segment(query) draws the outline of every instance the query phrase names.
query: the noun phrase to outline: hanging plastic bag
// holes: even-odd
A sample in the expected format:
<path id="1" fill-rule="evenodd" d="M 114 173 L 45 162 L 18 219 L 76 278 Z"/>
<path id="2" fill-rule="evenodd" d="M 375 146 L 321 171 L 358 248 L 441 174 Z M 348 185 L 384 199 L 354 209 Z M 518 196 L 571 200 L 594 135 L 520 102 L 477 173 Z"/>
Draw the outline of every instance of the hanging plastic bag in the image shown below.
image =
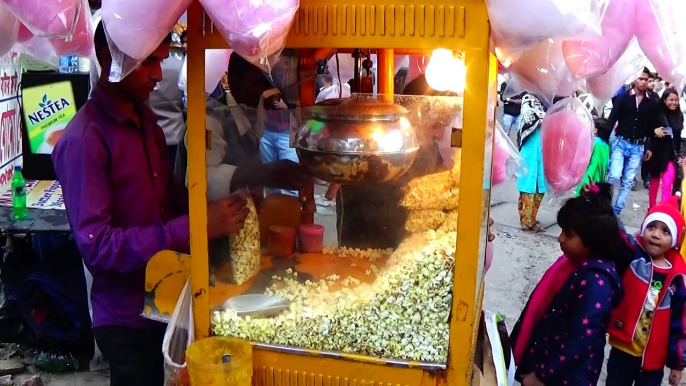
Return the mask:
<path id="1" fill-rule="evenodd" d="M 562 195 L 575 189 L 579 184 L 585 174 L 591 158 L 594 141 L 594 127 L 591 115 L 578 98 L 565 98 L 552 106 L 547 112 L 541 126 L 542 154 L 543 166 L 547 191 L 553 197 Z"/>
<path id="2" fill-rule="evenodd" d="M 492 34 L 496 47 L 496 53 L 500 61 L 507 67 L 520 57 L 525 51 L 549 38 L 584 38 L 599 37 L 601 32 L 599 6 L 607 0 L 531 0 L 525 1 L 503 0 L 486 0 L 487 4 Z"/>
<path id="3" fill-rule="evenodd" d="M 205 50 L 205 89 L 206 93 L 211 94 L 217 87 L 223 76 L 227 71 L 232 50 L 222 49 L 214 49 L 210 50 Z"/>
<path id="4" fill-rule="evenodd" d="M 640 23 L 636 23 L 636 37 L 641 48 L 662 78 L 672 83 L 681 91 L 686 75 L 686 27 L 684 18 L 686 17 L 686 3 L 682 0 L 642 0 L 637 7 L 636 15 L 641 15 Z"/>
<path id="5" fill-rule="evenodd" d="M 525 91 L 535 94 L 546 105 L 550 105 L 556 96 L 568 96 L 577 90 L 581 80 L 574 78 L 566 65 L 562 50 L 562 40 L 547 39 L 526 52 L 510 67 L 510 79 L 503 98 L 510 98 Z"/>
<path id="6" fill-rule="evenodd" d="M 265 72 L 270 73 L 285 45 L 285 41 L 299 5 L 299 0 L 199 0 L 206 12 L 234 51 Z"/>
<path id="7" fill-rule="evenodd" d="M 604 106 L 616 95 L 618 90 L 629 81 L 636 79 L 640 74 L 643 68 L 644 55 L 635 39 L 634 39 L 619 60 L 605 73 L 591 78 L 587 80 L 588 91 L 595 97 L 595 106 L 600 107 Z"/>
<path id="8" fill-rule="evenodd" d="M 15 45 L 15 50 L 20 53 L 26 54 L 34 58 L 43 63 L 57 67 L 59 63 L 59 58 L 49 40 L 50 39 L 33 36 L 33 38 L 25 42 Z"/>
<path id="9" fill-rule="evenodd" d="M 564 56 L 568 67 L 575 77 L 586 78 L 602 74 L 610 69 L 617 61 L 627 48 L 634 35 L 635 25 L 626 21 L 633 20 L 637 2 L 643 0 L 610 0 L 603 14 L 601 26 L 602 36 L 584 41 L 576 40 L 565 41 L 562 45 Z"/>
<path id="10" fill-rule="evenodd" d="M 73 32 L 70 38 L 57 38 L 49 39 L 58 56 L 73 55 L 77 55 L 83 57 L 91 57 L 95 58 L 94 51 L 94 28 L 91 18 L 90 9 L 88 4 L 88 0 L 82 0 L 80 11 L 79 11 Z"/>
<path id="11" fill-rule="evenodd" d="M 0 56 L 3 56 L 9 52 L 15 44 L 17 42 L 20 25 L 19 21 L 10 10 L 9 8 L 0 3 Z"/>
<path id="12" fill-rule="evenodd" d="M 1 3 L 7 6 L 10 10 L 34 35 L 42 37 L 67 38 L 71 36 L 81 7 L 81 0 L 0 0 Z"/>
<path id="13" fill-rule="evenodd" d="M 190 279 L 189 279 L 181 292 L 170 321 L 168 325 L 164 336 L 162 349 L 164 358 L 165 381 L 164 386 L 190 386 L 190 383 L 185 356 L 186 350 L 190 344 L 194 341 L 194 326 L 192 310 L 192 297 Z"/>
<path id="14" fill-rule="evenodd" d="M 139 66 L 160 44 L 169 33 L 193 0 L 119 0 L 113 1 L 103 1 L 101 15 L 110 48 L 112 59 L 109 80 L 113 82 L 117 82 L 124 78 Z"/>
<path id="15" fill-rule="evenodd" d="M 494 150 L 493 151 L 492 176 L 492 181 L 491 186 L 494 187 L 500 185 L 514 176 L 523 176 L 526 172 L 525 163 L 519 151 L 509 138 L 498 122 L 496 122 Z"/>
<path id="16" fill-rule="evenodd" d="M 29 40 L 34 37 L 34 35 L 24 24 L 20 22 L 19 24 L 19 28 L 17 38 L 17 43 L 23 43 Z"/>

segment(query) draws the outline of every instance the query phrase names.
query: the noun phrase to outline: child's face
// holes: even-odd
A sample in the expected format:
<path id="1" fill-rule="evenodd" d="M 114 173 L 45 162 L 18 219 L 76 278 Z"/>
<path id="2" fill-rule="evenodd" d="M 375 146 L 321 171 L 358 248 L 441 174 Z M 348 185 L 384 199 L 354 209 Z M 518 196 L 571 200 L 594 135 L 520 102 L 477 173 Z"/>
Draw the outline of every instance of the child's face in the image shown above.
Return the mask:
<path id="1" fill-rule="evenodd" d="M 644 244 L 643 246 L 646 251 L 652 257 L 662 256 L 671 248 L 672 242 L 672 236 L 667 226 L 663 223 L 659 221 L 654 221 L 647 226 L 643 234 Z"/>
<path id="2" fill-rule="evenodd" d="M 586 261 L 590 257 L 591 253 L 588 248 L 586 248 L 578 235 L 572 231 L 567 232 L 563 230 L 559 235 L 558 240 L 561 249 L 567 258 L 574 262 L 580 263 Z"/>

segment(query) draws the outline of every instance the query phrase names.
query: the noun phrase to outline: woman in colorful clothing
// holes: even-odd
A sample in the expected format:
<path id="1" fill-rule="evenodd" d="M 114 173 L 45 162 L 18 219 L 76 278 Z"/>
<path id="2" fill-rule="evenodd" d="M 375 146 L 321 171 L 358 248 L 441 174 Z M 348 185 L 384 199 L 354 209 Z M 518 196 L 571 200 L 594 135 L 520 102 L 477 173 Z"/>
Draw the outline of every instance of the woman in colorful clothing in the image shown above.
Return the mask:
<path id="1" fill-rule="evenodd" d="M 518 133 L 517 139 L 521 154 L 525 161 L 528 172 L 517 180 L 517 187 L 520 194 L 518 206 L 522 228 L 530 231 L 539 232 L 543 230 L 537 220 L 537 213 L 546 191 L 542 157 L 541 125 L 546 112 L 540 100 L 532 94 L 527 94 L 522 98 L 521 123 Z"/>

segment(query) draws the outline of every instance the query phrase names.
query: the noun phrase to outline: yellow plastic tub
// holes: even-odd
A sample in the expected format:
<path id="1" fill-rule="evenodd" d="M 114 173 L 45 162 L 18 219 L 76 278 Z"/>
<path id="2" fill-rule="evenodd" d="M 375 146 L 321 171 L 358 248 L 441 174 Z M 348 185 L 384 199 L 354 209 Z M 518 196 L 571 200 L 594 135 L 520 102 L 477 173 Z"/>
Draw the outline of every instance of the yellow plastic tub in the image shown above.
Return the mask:
<path id="1" fill-rule="evenodd" d="M 193 342 L 186 351 L 186 357 L 191 385 L 196 386 L 251 386 L 253 363 L 252 346 L 246 341 L 237 338 L 221 337 L 212 337 Z M 231 361 L 223 364 L 223 359 L 226 354 L 231 355 Z"/>

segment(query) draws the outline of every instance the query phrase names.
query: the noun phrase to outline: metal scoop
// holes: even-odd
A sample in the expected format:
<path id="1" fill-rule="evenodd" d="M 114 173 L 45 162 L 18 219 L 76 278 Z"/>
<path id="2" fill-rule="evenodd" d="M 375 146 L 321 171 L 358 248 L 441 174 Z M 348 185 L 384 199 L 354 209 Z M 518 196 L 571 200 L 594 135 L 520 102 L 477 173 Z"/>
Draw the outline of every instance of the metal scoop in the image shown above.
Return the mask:
<path id="1" fill-rule="evenodd" d="M 270 317 L 276 315 L 289 308 L 290 304 L 289 300 L 280 297 L 261 294 L 250 294 L 246 295 L 242 295 L 230 298 L 220 305 L 212 309 L 212 311 L 217 311 L 232 310 L 236 312 L 238 316 L 263 317 Z"/>

